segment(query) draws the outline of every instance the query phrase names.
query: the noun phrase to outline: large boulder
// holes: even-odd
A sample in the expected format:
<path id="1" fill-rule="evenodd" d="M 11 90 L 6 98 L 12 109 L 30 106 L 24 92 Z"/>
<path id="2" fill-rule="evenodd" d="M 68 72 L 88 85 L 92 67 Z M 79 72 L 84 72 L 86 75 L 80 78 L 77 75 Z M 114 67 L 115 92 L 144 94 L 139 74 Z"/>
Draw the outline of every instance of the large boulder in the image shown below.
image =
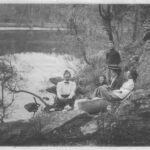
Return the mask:
<path id="1" fill-rule="evenodd" d="M 47 92 L 51 93 L 56 94 L 56 85 L 53 85 L 53 86 L 46 89 Z"/>
<path id="2" fill-rule="evenodd" d="M 137 82 L 137 87 L 140 88 L 145 88 L 145 89 L 150 87 L 150 74 L 149 76 L 150 70 L 150 64 L 149 66 L 150 62 L 150 58 L 149 60 L 150 56 L 150 51 L 145 51 L 142 56 L 140 60 L 140 64 L 137 69 L 138 71 L 139 76 Z"/>
<path id="3" fill-rule="evenodd" d="M 150 90 L 147 90 L 139 89 L 135 91 L 134 91 L 132 95 L 128 98 L 130 99 L 128 99 L 120 104 L 120 105 L 117 109 L 116 114 L 120 116 L 124 116 L 129 114 L 131 115 L 132 113 L 136 114 L 147 113 L 145 112 L 150 113 Z"/>
<path id="4" fill-rule="evenodd" d="M 62 111 L 54 112 L 50 113 L 50 115 L 45 114 L 45 115 L 40 116 L 40 120 L 42 124 L 42 131 L 41 129 L 42 134 L 44 134 L 47 139 L 48 139 L 58 138 L 59 135 L 59 138 L 63 138 L 71 128 L 67 127 L 67 129 L 61 129 L 65 126 L 66 128 L 66 125 L 71 127 L 72 126 L 73 128 L 77 128 L 83 124 L 84 124 L 92 119 L 93 118 L 86 113 L 82 111 L 75 110 L 71 110 L 73 111 L 61 112 Z M 77 134 L 76 133 L 75 131 L 72 132 L 75 132 L 70 135 L 73 136 L 73 134 Z M 57 134 L 59 130 L 59 134 L 57 136 L 56 132 Z M 56 135 L 52 137 L 52 134 Z"/>
<path id="5" fill-rule="evenodd" d="M 0 140 L 0 145 L 20 145 L 26 136 L 27 135 L 28 135 L 27 139 L 28 137 L 29 139 L 31 134 L 28 134 L 30 131 L 31 126 L 30 126 L 29 122 L 26 122 L 22 120 L 18 121 L 11 122 L 0 124 L 0 135 L 1 133 Z M 32 131 L 31 133 L 33 134 Z"/>
<path id="6" fill-rule="evenodd" d="M 0 145 L 59 145 L 72 143 L 77 144 L 82 143 L 83 146 L 88 141 L 92 141 L 96 144 L 103 145 L 101 144 L 107 145 L 111 144 L 112 145 L 134 145 L 134 143 L 140 143 L 140 141 L 144 142 L 145 139 L 148 144 L 150 138 L 148 138 L 150 135 L 150 120 L 150 90 L 144 90 L 136 90 L 134 93 L 126 103 L 120 105 L 119 110 L 119 116 L 113 113 L 107 112 L 102 112 L 96 115 L 89 115 L 83 111 L 75 110 L 68 111 L 66 112 L 58 111 L 47 113 L 38 114 L 33 118 L 26 122 L 22 121 L 18 121 L 11 123 L 5 123 L 0 125 Z"/>
<path id="7" fill-rule="evenodd" d="M 98 123 L 96 119 L 92 119 L 92 120 L 88 122 L 84 125 L 80 127 L 80 129 L 83 134 L 84 135 L 88 135 L 93 134 L 98 131 Z"/>
<path id="8" fill-rule="evenodd" d="M 57 85 L 57 83 L 62 81 L 64 79 L 61 77 L 53 77 L 49 79 L 51 83 L 54 83 L 52 84 Z"/>
<path id="9" fill-rule="evenodd" d="M 77 138 L 81 135 L 79 131 L 81 126 L 85 124 L 93 118 L 86 113 L 82 111 L 77 111 L 72 110 L 74 111 L 69 111 L 65 112 L 57 111 L 49 113 L 45 113 L 39 114 L 37 116 L 26 122 L 20 121 L 5 123 L 0 125 L 0 135 L 1 133 L 0 141 L 0 145 L 32 145 L 49 144 L 53 143 L 54 140 L 64 139 L 65 136 L 73 137 Z M 59 133 L 58 135 L 56 134 Z"/>

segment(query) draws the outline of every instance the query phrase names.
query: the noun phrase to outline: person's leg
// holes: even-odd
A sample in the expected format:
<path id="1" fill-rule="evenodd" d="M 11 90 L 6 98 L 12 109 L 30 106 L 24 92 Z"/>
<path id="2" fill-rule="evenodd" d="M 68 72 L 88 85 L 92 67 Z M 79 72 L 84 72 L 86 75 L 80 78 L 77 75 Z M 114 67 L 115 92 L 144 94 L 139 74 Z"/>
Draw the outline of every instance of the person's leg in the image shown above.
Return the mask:
<path id="1" fill-rule="evenodd" d="M 68 103 L 71 108 L 72 106 L 72 110 L 74 108 L 75 98 L 74 96 L 73 98 L 68 100 Z"/>
<path id="2" fill-rule="evenodd" d="M 110 94 L 109 93 L 108 89 L 107 89 L 103 87 L 100 88 L 101 97 L 103 97 L 107 99 L 108 100 L 112 99 L 111 98 Z"/>
<path id="3" fill-rule="evenodd" d="M 67 104 L 68 105 L 73 108 L 74 108 L 74 104 L 75 98 L 74 97 L 71 99 L 65 99 L 65 103 L 64 106 L 65 104 L 64 108 Z"/>
<path id="4" fill-rule="evenodd" d="M 103 99 L 103 98 L 99 100 L 99 112 L 106 112 L 107 110 L 107 106 L 110 105 L 111 105 L 111 103 L 105 99 Z"/>
<path id="5" fill-rule="evenodd" d="M 64 99 L 65 100 L 61 99 L 61 100 L 58 98 L 56 98 L 55 104 L 55 108 L 61 109 L 65 109 L 64 108 L 66 105 L 66 100 Z"/>
<path id="6" fill-rule="evenodd" d="M 101 90 L 102 86 L 98 86 L 100 87 L 96 88 L 93 94 L 93 97 L 102 97 L 101 94 Z M 105 88 L 105 87 L 104 86 L 104 88 Z"/>
<path id="7" fill-rule="evenodd" d="M 100 86 L 101 97 L 103 97 L 107 99 L 109 101 L 111 101 L 119 99 L 117 96 L 113 94 L 111 90 L 109 90 L 106 88 L 102 86 L 101 88 Z"/>
<path id="8" fill-rule="evenodd" d="M 92 97 L 96 97 L 97 88 L 96 88 L 93 93 L 92 96 Z"/>

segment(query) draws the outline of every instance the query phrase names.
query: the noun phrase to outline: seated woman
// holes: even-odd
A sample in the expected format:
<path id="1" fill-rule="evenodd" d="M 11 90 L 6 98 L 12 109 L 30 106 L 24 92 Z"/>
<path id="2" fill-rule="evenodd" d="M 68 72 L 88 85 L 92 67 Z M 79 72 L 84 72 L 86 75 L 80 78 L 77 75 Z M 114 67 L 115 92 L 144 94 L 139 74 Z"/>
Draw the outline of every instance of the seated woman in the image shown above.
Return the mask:
<path id="1" fill-rule="evenodd" d="M 60 82 L 59 81 L 56 88 L 57 94 L 57 98 L 55 100 L 55 104 L 56 110 L 63 110 L 66 105 L 69 105 L 73 110 L 74 105 L 76 90 L 76 83 L 72 81 L 70 81 L 71 77 L 71 74 L 67 69 L 64 73 L 64 80 Z"/>
<path id="2" fill-rule="evenodd" d="M 101 75 L 100 77 L 99 75 L 99 81 L 98 79 L 99 83 L 98 81 L 98 87 L 94 90 L 93 97 L 98 97 L 100 94 L 100 87 L 104 85 L 107 85 L 106 78 L 106 76 L 105 75 Z"/>
<path id="3" fill-rule="evenodd" d="M 129 70 L 131 71 L 127 71 L 125 74 L 125 78 L 126 80 L 120 88 L 121 89 L 112 90 L 105 87 L 101 87 L 100 91 L 101 97 L 106 99 L 108 101 L 113 102 L 115 100 L 121 100 L 125 98 L 134 88 L 136 80 L 138 75 L 136 71 L 137 70 Z"/>

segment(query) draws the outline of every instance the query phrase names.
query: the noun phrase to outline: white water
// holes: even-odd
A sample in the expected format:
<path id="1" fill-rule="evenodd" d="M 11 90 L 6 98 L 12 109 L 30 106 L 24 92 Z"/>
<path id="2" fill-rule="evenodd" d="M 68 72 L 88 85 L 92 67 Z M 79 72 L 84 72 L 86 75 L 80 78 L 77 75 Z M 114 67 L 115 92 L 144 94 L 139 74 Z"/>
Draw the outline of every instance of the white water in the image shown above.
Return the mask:
<path id="1" fill-rule="evenodd" d="M 21 89 L 27 90 L 33 92 L 42 97 L 47 95 L 51 100 L 47 103 L 53 103 L 53 95 L 45 91 L 41 92 L 41 90 L 43 90 L 53 85 L 48 81 L 50 77 L 62 76 L 65 69 L 69 69 L 71 72 L 73 76 L 76 70 L 78 70 L 79 60 L 74 58 L 74 57 L 67 55 L 62 55 L 64 56 L 53 54 L 33 53 L 23 53 L 19 54 L 15 54 L 16 60 L 12 60 L 13 65 L 16 67 L 20 75 L 22 75 L 24 79 L 22 82 L 22 86 Z M 15 101 L 12 106 L 11 108 L 11 112 L 6 120 L 7 121 L 11 121 L 23 119 L 25 120 L 30 118 L 34 115 L 33 114 L 28 112 L 24 109 L 24 105 L 30 102 L 34 102 L 33 99 L 32 95 L 29 95 L 24 93 L 20 93 L 15 96 Z M 41 104 L 39 100 L 38 102 Z"/>

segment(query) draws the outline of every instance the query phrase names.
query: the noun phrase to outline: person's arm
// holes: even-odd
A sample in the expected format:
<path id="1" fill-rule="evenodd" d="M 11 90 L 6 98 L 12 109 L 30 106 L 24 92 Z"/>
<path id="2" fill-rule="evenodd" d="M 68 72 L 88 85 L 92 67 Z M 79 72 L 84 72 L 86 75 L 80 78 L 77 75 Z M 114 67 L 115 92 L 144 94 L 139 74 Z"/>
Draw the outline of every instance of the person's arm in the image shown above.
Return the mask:
<path id="1" fill-rule="evenodd" d="M 113 91 L 115 95 L 116 95 L 122 99 L 124 98 L 133 90 L 134 86 L 134 82 L 133 82 L 129 80 L 130 81 L 128 81 L 122 85 L 122 86 L 119 90 L 115 90 Z M 124 86 L 124 84 L 125 84 L 125 85 Z"/>
<path id="2" fill-rule="evenodd" d="M 74 97 L 75 95 L 76 87 L 76 83 L 74 82 L 72 82 L 71 92 L 68 98 L 70 99 Z"/>
<path id="3" fill-rule="evenodd" d="M 115 89 L 117 90 L 112 90 L 119 93 L 121 93 L 123 92 L 119 89 Z"/>
<path id="4" fill-rule="evenodd" d="M 62 99 L 61 92 L 61 83 L 58 83 L 56 89 L 57 93 L 57 97 L 60 99 Z"/>

